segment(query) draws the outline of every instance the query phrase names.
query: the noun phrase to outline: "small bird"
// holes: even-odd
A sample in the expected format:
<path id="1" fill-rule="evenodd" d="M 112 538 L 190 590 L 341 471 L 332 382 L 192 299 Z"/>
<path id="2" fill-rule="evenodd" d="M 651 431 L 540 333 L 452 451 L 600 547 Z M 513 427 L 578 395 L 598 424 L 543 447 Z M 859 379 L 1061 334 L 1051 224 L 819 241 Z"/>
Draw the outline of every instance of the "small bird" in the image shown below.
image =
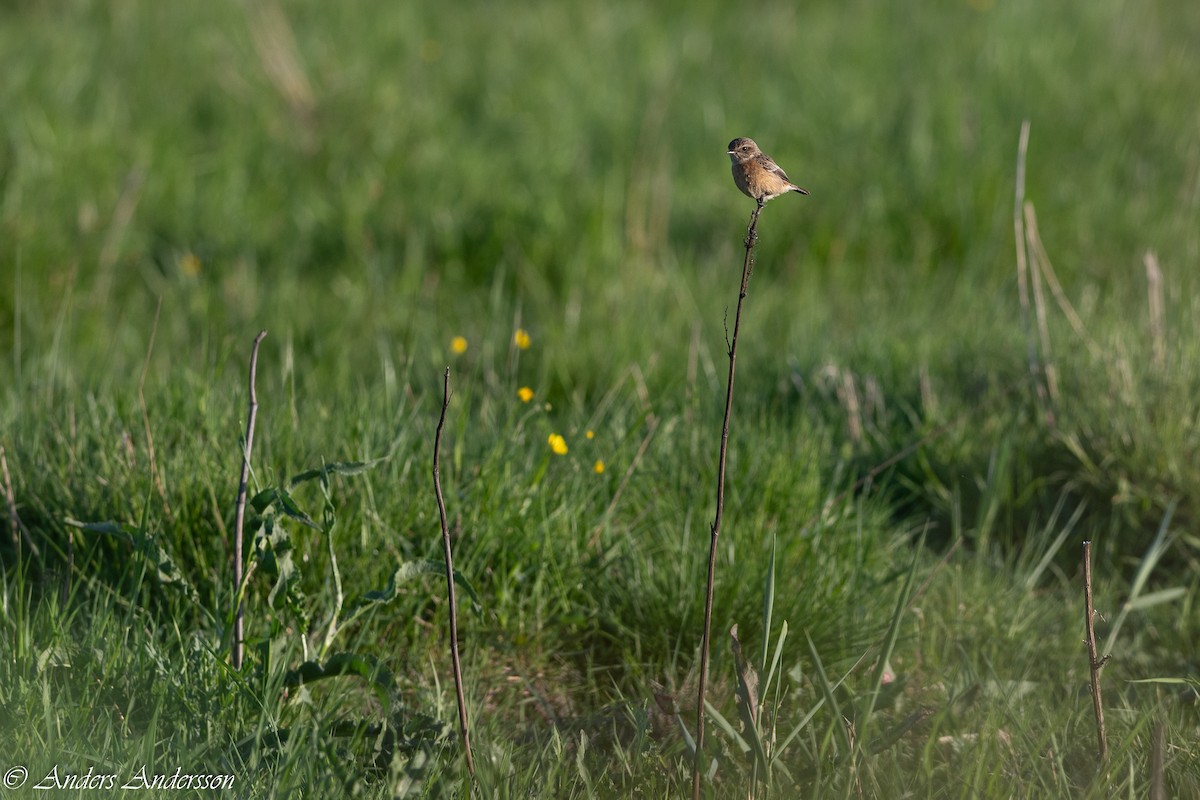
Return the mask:
<path id="1" fill-rule="evenodd" d="M 732 172 L 735 183 L 742 192 L 762 205 L 771 199 L 789 192 L 796 192 L 808 196 L 808 191 L 790 182 L 784 171 L 768 156 L 762 152 L 754 141 L 748 138 L 736 138 L 728 144 L 728 151 L 732 164 Z"/>

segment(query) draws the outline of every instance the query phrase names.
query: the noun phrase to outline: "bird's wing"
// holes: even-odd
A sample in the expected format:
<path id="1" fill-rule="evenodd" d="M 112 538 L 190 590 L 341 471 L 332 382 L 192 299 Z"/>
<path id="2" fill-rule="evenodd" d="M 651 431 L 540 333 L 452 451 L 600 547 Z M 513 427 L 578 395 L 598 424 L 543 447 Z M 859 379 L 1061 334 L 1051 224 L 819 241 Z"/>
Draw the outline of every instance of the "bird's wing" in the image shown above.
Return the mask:
<path id="1" fill-rule="evenodd" d="M 790 183 L 790 180 L 782 168 L 780 168 L 772 159 L 767 159 L 764 166 L 772 173 L 776 175 L 785 181 Z"/>

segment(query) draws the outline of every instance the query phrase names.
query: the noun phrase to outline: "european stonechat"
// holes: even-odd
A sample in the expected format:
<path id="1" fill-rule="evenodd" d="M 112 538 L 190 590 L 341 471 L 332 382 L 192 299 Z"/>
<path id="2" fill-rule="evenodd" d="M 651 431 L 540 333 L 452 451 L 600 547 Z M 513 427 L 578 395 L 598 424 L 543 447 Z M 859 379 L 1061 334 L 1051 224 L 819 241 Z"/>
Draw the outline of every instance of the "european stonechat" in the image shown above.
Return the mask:
<path id="1" fill-rule="evenodd" d="M 748 138 L 737 138 L 729 143 L 728 151 L 732 164 L 732 174 L 737 187 L 745 194 L 755 200 L 761 205 L 778 196 L 791 192 L 797 192 L 808 196 L 808 191 L 790 182 L 784 171 L 768 156 L 762 152 L 754 141 Z"/>

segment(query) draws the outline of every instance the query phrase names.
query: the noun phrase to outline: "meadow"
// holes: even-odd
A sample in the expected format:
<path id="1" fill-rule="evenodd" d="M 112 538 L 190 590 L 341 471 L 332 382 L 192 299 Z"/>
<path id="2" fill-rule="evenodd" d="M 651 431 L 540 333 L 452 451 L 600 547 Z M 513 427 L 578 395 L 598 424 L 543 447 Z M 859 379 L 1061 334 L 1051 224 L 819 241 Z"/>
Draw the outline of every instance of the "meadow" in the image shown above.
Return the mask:
<path id="1" fill-rule="evenodd" d="M 774 199 L 762 214 L 740 336 L 714 604 L 704 787 L 706 797 L 1200 797 L 1200 110 L 1200 15 L 1184 0 L 1070 2 L 614 3 L 184 3 L 6 0 L 0 9 L 0 757 L 6 797 L 47 796 L 181 796 L 151 776 L 194 776 L 190 792 L 238 797 L 690 797 L 704 593 L 732 321 L 751 202 L 732 186 L 725 144 L 752 135 L 812 196 Z M 458 733 L 439 518 L 431 470 L 446 367 L 451 388 L 439 454 L 458 588 L 458 625 L 475 775 L 469 775 Z M 245 543 L 245 664 L 232 668 L 233 536 L 249 404 L 250 345 L 262 329 Z M 1100 758 L 1085 627 L 1083 543 L 1089 541 L 1108 754 Z"/>

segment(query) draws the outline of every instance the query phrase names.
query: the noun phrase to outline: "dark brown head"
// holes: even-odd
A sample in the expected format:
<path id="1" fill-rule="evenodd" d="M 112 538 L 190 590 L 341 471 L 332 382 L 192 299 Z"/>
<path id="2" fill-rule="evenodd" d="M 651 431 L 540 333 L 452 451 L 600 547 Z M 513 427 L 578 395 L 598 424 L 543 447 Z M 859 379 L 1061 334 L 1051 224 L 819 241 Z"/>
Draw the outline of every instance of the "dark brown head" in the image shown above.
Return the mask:
<path id="1" fill-rule="evenodd" d="M 743 137 L 735 139 L 729 143 L 727 152 L 734 164 L 743 163 L 752 159 L 761 152 L 755 142 L 751 139 Z"/>

